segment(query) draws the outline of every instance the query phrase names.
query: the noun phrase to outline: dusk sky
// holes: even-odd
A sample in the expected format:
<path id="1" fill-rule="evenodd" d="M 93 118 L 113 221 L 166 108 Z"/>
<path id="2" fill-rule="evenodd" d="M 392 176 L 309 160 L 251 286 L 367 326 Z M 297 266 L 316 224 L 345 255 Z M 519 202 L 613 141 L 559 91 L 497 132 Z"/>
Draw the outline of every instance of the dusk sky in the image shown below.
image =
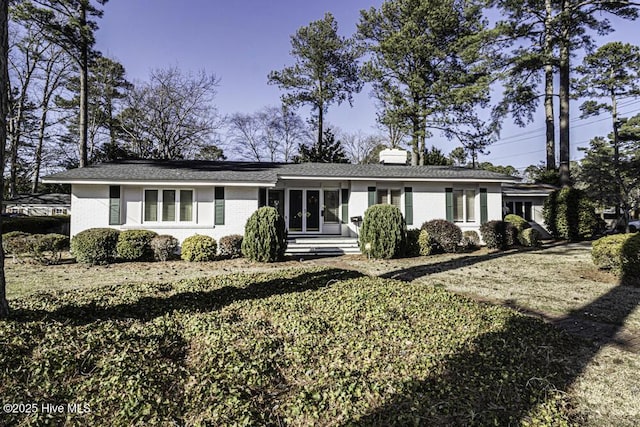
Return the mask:
<path id="1" fill-rule="evenodd" d="M 325 12 L 331 12 L 336 17 L 341 35 L 350 35 L 355 32 L 360 10 L 379 6 L 383 1 L 361 0 L 326 0 L 314 2 L 295 0 L 254 1 L 241 0 L 230 2 L 203 0 L 190 0 L 182 2 L 171 0 L 111 0 L 104 7 L 104 17 L 98 22 L 100 29 L 97 33 L 97 48 L 104 54 L 121 62 L 126 68 L 128 79 L 134 82 L 147 79 L 150 69 L 178 66 L 184 72 L 204 70 L 217 75 L 221 80 L 216 101 L 217 107 L 222 114 L 251 113 L 267 105 L 279 105 L 281 92 L 278 87 L 266 84 L 269 71 L 281 69 L 294 63 L 290 55 L 290 37 L 297 29 L 323 17 Z M 505 120 L 500 140 L 489 148 L 490 155 L 480 156 L 480 160 L 522 168 L 544 160 L 544 117 L 541 109 L 534 122 L 523 129 L 513 125 L 510 119 Z M 369 95 L 372 87 L 366 86 L 355 98 L 353 109 L 347 105 L 330 107 L 326 119 L 346 132 L 376 133 L 374 104 Z M 572 105 L 572 160 L 580 156 L 577 151 L 577 146 L 587 146 L 591 137 L 608 133 L 611 127 L 610 116 L 604 115 L 579 121 L 578 101 Z M 616 32 L 598 39 L 598 45 L 615 40 L 637 44 L 637 22 L 628 22 L 612 19 Z M 456 140 L 449 141 L 439 135 L 435 135 L 426 144 L 438 146 L 447 154 L 458 145 Z M 632 100 L 622 102 L 622 116 L 637 114 L 640 110 L 640 100 Z M 309 109 L 300 109 L 299 114 L 306 119 Z M 577 64 L 582 58 L 576 58 L 572 63 Z"/>

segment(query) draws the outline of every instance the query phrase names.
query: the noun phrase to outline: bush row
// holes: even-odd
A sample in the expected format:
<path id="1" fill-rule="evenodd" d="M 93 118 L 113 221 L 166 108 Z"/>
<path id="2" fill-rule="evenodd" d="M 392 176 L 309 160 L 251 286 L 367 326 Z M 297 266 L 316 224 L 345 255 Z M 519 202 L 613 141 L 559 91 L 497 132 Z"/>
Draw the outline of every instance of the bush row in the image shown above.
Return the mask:
<path id="1" fill-rule="evenodd" d="M 483 239 L 487 247 L 493 249 L 499 249 L 503 250 L 513 246 L 518 245 L 529 247 L 534 247 L 540 245 L 540 234 L 537 230 L 530 228 L 529 224 L 520 217 L 515 215 L 507 215 L 504 221 L 493 220 L 481 225 L 480 230 Z"/>
<path id="2" fill-rule="evenodd" d="M 130 230 L 120 231 L 110 228 L 92 228 L 78 233 L 71 241 L 70 249 L 77 261 L 82 263 L 102 265 L 111 263 L 118 259 L 129 261 L 165 261 L 176 258 L 180 247 L 182 259 L 189 261 L 209 261 L 216 258 L 218 247 L 216 240 L 208 236 L 200 235 L 191 236 L 185 239 L 181 248 L 176 237 L 168 235 L 160 235 L 150 230 Z M 238 235 L 224 236 L 220 241 L 219 251 L 221 257 L 230 258 L 241 256 L 240 247 L 243 237 Z M 9 238 L 9 245 L 16 245 L 18 234 L 13 239 Z M 13 255 L 17 250 L 4 250 Z"/>

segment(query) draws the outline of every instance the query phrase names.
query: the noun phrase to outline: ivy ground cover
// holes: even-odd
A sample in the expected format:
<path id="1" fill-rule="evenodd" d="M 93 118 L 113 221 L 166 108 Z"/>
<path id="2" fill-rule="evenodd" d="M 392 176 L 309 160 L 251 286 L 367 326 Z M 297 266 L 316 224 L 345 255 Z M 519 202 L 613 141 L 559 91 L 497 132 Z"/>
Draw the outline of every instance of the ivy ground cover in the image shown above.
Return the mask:
<path id="1" fill-rule="evenodd" d="M 368 277 L 351 271 L 313 268 L 250 275 L 240 274 L 183 280 L 171 283 L 134 284 L 36 294 L 12 300 L 13 319 L 0 322 L 0 398 L 5 406 L 0 422 L 9 425 L 318 425 L 566 425 L 573 422 L 571 404 L 563 391 L 574 376 L 581 343 L 550 326 L 506 308 L 481 304 L 431 285 Z M 64 405 L 62 413 L 51 413 L 50 405 Z M 6 407 L 10 403 L 35 404 L 31 407 Z"/>

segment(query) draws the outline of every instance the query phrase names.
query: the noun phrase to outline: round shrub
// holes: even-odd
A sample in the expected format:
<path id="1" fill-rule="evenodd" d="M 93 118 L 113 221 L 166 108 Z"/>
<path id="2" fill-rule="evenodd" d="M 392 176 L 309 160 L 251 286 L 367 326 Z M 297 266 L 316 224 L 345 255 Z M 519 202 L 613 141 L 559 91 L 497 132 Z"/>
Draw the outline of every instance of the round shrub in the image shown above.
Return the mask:
<path id="1" fill-rule="evenodd" d="M 219 251 L 221 256 L 229 258 L 237 258 L 242 256 L 242 248 L 243 236 L 235 234 L 220 238 L 219 243 Z"/>
<path id="2" fill-rule="evenodd" d="M 245 234 L 242 243 L 242 254 L 250 260 L 261 262 L 274 262 L 283 259 L 287 246 L 287 236 L 285 222 L 282 216 L 280 216 L 276 208 L 265 206 L 254 212 L 247 221 L 245 228 Z"/>
<path id="3" fill-rule="evenodd" d="M 468 250 L 478 248 L 480 245 L 480 240 L 479 236 L 477 232 L 473 230 L 467 230 L 463 232 L 462 239 L 460 245 L 464 248 Z"/>
<path id="4" fill-rule="evenodd" d="M 31 234 L 19 231 L 11 231 L 2 235 L 2 244 L 5 255 L 12 255 L 14 260 L 14 261 L 18 261 L 21 255 L 26 254 L 30 251 L 30 241 Z"/>
<path id="5" fill-rule="evenodd" d="M 454 253 L 458 249 L 458 245 L 462 238 L 462 231 L 456 224 L 442 219 L 436 219 L 424 223 L 421 228 L 427 231 L 431 239 L 437 243 L 437 249 L 449 253 Z"/>
<path id="6" fill-rule="evenodd" d="M 419 236 L 418 240 L 420 249 L 419 252 L 421 256 L 426 256 L 430 255 L 435 252 L 437 244 L 430 236 L 426 230 L 421 230 Z"/>
<path id="7" fill-rule="evenodd" d="M 118 240 L 119 231 L 111 228 L 91 228 L 83 231 L 75 235 L 71 241 L 71 252 L 75 257 L 78 262 L 90 264 L 94 265 L 99 264 L 107 264 L 113 262 L 117 254 L 116 248 Z"/>
<path id="8" fill-rule="evenodd" d="M 593 203 L 586 197 L 582 191 L 574 188 L 563 188 L 563 189 L 552 192 L 545 201 L 543 209 L 544 220 L 550 233 L 556 238 L 565 239 L 573 241 L 577 241 L 591 238 L 603 229 L 603 221 L 596 215 Z"/>
<path id="9" fill-rule="evenodd" d="M 186 238 L 182 243 L 181 250 L 181 258 L 186 261 L 194 262 L 207 261 L 211 261 L 215 259 L 217 252 L 217 243 L 215 239 L 209 236 L 197 234 Z"/>
<path id="10" fill-rule="evenodd" d="M 519 233 L 526 229 L 530 228 L 531 226 L 527 220 L 522 217 L 518 215 L 513 214 L 509 214 L 504 217 L 504 221 L 508 223 L 513 224 L 517 229 Z"/>
<path id="11" fill-rule="evenodd" d="M 150 246 L 150 243 L 153 237 L 157 236 L 157 233 L 147 230 L 125 230 L 120 233 L 116 247 L 118 257 L 125 260 L 132 261 L 142 261 L 151 260 L 153 257 L 153 251 Z"/>
<path id="12" fill-rule="evenodd" d="M 540 233 L 536 230 L 532 228 L 527 228 L 521 232 L 518 236 L 518 240 L 521 245 L 528 247 L 536 247 L 540 245 Z"/>
<path id="13" fill-rule="evenodd" d="M 621 276 L 623 283 L 636 284 L 640 283 L 640 233 L 629 233 L 607 236 L 599 239 L 593 242 L 592 247 L 592 260 L 597 267 L 603 269 L 609 269 Z"/>
<path id="14" fill-rule="evenodd" d="M 406 256 L 412 257 L 419 256 L 420 254 L 419 236 L 422 230 L 419 229 L 411 229 L 407 231 Z"/>
<path id="15" fill-rule="evenodd" d="M 30 246 L 31 254 L 36 262 L 47 265 L 59 263 L 62 251 L 68 249 L 69 245 L 69 238 L 65 235 L 51 233 L 49 234 L 36 234 L 31 236 L 30 241 L 31 242 Z"/>
<path id="16" fill-rule="evenodd" d="M 151 250 L 152 250 L 154 259 L 158 261 L 166 261 L 175 257 L 179 247 L 179 243 L 177 239 L 170 235 L 157 235 L 152 238 L 149 244 Z"/>
<path id="17" fill-rule="evenodd" d="M 483 240 L 488 248 L 493 249 L 502 249 L 506 248 L 506 230 L 505 222 L 497 220 L 493 220 L 485 223 L 481 225 L 480 230 L 481 235 Z"/>
<path id="18" fill-rule="evenodd" d="M 406 225 L 401 212 L 396 206 L 383 204 L 370 206 L 365 212 L 360 235 L 360 245 L 361 251 L 376 259 L 386 259 L 404 256 L 406 249 Z"/>

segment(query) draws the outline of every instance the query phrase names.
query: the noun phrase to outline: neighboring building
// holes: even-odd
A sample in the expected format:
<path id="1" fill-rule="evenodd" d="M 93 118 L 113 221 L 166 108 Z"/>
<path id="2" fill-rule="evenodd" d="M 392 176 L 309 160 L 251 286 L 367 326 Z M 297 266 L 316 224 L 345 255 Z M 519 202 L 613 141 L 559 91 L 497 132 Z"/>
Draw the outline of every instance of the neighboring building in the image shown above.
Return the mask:
<path id="1" fill-rule="evenodd" d="M 51 193 L 49 194 L 32 194 L 20 195 L 11 199 L 3 201 L 4 212 L 10 214 L 20 214 L 30 216 L 70 215 L 71 211 L 71 194 Z"/>
<path id="2" fill-rule="evenodd" d="M 285 164 L 240 162 L 131 160 L 100 164 L 58 173 L 44 178 L 42 182 L 72 184 L 71 203 L 74 213 L 71 218 L 71 235 L 92 227 L 113 227 L 119 229 L 149 229 L 161 234 L 170 234 L 181 240 L 196 233 L 209 235 L 217 239 L 229 234 L 243 234 L 246 221 L 255 210 L 264 205 L 275 206 L 285 218 L 290 236 L 357 236 L 362 216 L 369 205 L 387 203 L 400 207 L 409 228 L 417 228 L 430 219 L 444 218 L 455 222 L 464 230 L 478 230 L 482 222 L 503 218 L 503 185 L 517 182 L 518 178 L 487 171 L 453 167 L 376 164 L 359 165 L 345 164 Z"/>

